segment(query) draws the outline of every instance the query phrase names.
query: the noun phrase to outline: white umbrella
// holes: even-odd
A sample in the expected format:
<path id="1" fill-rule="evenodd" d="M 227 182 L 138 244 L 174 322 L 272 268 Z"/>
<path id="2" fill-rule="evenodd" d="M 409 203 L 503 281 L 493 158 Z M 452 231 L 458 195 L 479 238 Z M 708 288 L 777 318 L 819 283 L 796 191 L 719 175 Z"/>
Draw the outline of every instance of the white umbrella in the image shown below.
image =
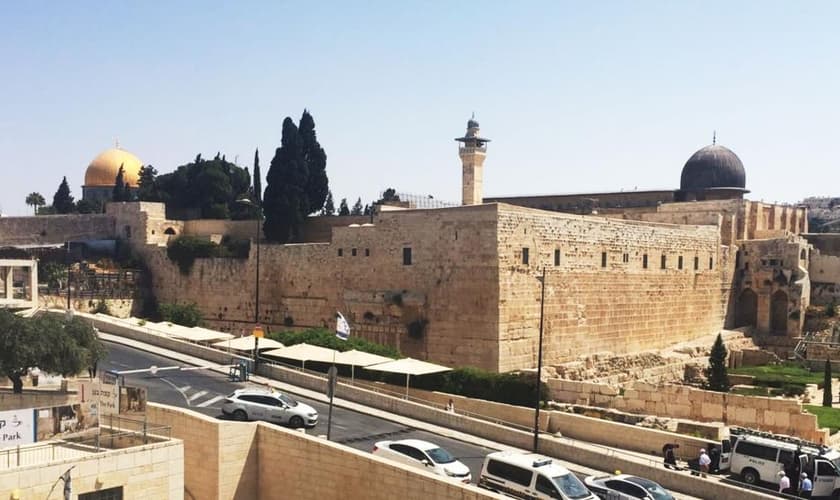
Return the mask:
<path id="1" fill-rule="evenodd" d="M 363 367 L 392 361 L 394 359 L 356 350 L 349 350 L 351 351 L 340 352 L 337 356 L 336 354 L 335 362 L 341 364 L 347 364 L 351 365 L 351 383 L 354 379 L 354 370 L 355 366 L 361 366 Z"/>
<path id="2" fill-rule="evenodd" d="M 257 339 L 253 335 L 249 335 L 213 343 L 212 345 L 218 347 L 227 347 L 234 350 L 243 351 L 253 351 L 259 343 L 259 350 L 281 348 L 285 346 L 281 343 L 269 338 L 261 338 L 257 343 Z"/>
<path id="3" fill-rule="evenodd" d="M 420 375 L 443 372 L 447 371 L 451 371 L 451 368 L 410 358 L 405 358 L 374 365 L 364 367 L 365 369 L 392 373 L 400 373 L 406 375 L 406 396 L 408 396 L 409 382 L 411 375 Z"/>
<path id="4" fill-rule="evenodd" d="M 301 343 L 290 346 L 265 352 L 264 355 L 279 357 L 296 360 L 302 362 L 302 368 L 305 368 L 305 361 L 334 362 L 338 351 L 305 343 Z"/>

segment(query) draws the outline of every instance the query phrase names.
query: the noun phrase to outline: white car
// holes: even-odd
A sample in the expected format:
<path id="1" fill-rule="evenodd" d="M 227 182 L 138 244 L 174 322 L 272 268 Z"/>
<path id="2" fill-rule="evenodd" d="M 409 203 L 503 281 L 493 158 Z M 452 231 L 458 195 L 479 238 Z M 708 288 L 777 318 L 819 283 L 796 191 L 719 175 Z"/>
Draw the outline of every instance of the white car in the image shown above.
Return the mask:
<path id="1" fill-rule="evenodd" d="M 435 444 L 421 440 L 411 439 L 396 441 L 382 441 L 375 443 L 372 453 L 379 456 L 427 470 L 435 474 L 460 482 L 467 483 L 471 482 L 471 474 L 469 468 L 452 456 L 449 452 Z"/>
<path id="2" fill-rule="evenodd" d="M 647 479 L 636 476 L 624 474 L 616 475 L 594 476 L 585 477 L 584 481 L 587 488 L 603 499 L 630 500 L 636 499 L 659 500 L 675 500 L 670 493 L 657 483 Z"/>
<path id="3" fill-rule="evenodd" d="M 222 413 L 240 421 L 255 420 L 262 420 L 274 423 L 285 424 L 295 428 L 304 427 L 314 427 L 318 420 L 318 414 L 316 410 L 308 405 L 297 401 L 288 395 L 278 392 L 256 389 L 238 389 L 226 398 L 222 406 Z"/>

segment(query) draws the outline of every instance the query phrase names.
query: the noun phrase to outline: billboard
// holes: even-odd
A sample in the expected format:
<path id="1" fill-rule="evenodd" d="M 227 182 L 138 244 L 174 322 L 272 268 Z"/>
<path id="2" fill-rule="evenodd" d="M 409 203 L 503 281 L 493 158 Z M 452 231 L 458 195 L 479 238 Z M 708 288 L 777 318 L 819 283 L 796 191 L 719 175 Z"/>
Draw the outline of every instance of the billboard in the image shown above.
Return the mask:
<path id="1" fill-rule="evenodd" d="M 27 409 L 4 411 L 0 411 L 0 449 L 20 445 L 33 443 L 35 438 L 34 413 L 31 408 Z"/>

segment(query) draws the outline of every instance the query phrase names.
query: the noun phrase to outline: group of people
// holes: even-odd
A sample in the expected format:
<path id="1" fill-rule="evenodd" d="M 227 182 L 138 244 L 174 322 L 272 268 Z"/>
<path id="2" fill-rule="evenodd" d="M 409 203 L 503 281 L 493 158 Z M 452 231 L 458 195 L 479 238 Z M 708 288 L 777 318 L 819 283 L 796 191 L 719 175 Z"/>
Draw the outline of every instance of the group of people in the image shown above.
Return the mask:
<path id="1" fill-rule="evenodd" d="M 664 467 L 672 469 L 679 470 L 677 464 L 675 450 L 679 448 L 679 444 L 673 443 L 668 443 L 663 446 Z M 702 477 L 706 477 L 713 463 L 712 457 L 707 453 L 705 449 L 700 449 L 700 452 L 697 461 L 699 472 Z M 715 465 L 719 460 L 719 450 L 713 448 L 711 453 L 715 454 Z"/>
<path id="2" fill-rule="evenodd" d="M 779 492 L 794 495 L 798 493 L 799 496 L 803 498 L 811 498 L 813 487 L 812 481 L 806 472 L 802 472 L 799 477 L 798 489 L 792 486 L 790 478 L 785 471 L 779 471 Z"/>

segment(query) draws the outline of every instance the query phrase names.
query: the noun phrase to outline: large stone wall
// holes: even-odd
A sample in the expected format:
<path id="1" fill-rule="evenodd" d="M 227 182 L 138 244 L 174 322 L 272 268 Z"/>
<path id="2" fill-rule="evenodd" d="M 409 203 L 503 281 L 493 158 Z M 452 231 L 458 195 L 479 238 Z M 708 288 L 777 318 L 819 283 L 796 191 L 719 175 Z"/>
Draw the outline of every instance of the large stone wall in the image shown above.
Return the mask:
<path id="1" fill-rule="evenodd" d="M 69 241 L 78 241 L 102 239 L 110 239 L 114 237 L 115 229 L 113 218 L 107 215 L 97 214 L 56 215 L 25 217 L 0 217 L 0 242 L 1 246 L 57 244 Z"/>
<path id="2" fill-rule="evenodd" d="M 540 273 L 546 268 L 546 282 L 544 320 L 545 344 L 545 364 L 566 362 L 581 355 L 607 351 L 623 353 L 652 349 L 716 332 L 724 326 L 726 296 L 722 289 L 722 269 L 726 269 L 717 226 L 679 226 L 547 213 L 518 207 L 502 206 L 499 216 L 500 318 L 500 371 L 535 365 L 540 315 Z M 660 268 L 663 255 L 666 269 Z M 523 255 L 526 248 L 528 255 L 527 264 Z"/>

